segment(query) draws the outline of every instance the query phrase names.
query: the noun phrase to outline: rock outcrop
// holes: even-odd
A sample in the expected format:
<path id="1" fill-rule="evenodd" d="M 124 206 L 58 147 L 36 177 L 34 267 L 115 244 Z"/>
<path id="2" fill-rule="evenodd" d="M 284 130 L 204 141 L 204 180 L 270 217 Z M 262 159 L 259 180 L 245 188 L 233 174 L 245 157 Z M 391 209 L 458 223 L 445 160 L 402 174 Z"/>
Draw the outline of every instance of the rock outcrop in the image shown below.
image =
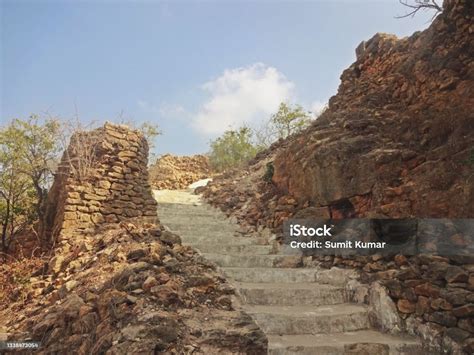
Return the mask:
<path id="1" fill-rule="evenodd" d="M 357 61 L 343 72 L 338 93 L 329 101 L 329 107 L 304 134 L 293 138 L 288 147 L 277 154 L 274 160 L 274 182 L 279 189 L 287 192 L 298 200 L 307 200 L 316 206 L 327 207 L 330 214 L 338 214 L 341 204 L 353 210 L 356 216 L 404 217 L 408 216 L 461 218 L 474 216 L 474 191 L 473 166 L 466 163 L 474 147 L 474 31 L 474 8 L 471 1 L 445 0 L 445 11 L 424 31 L 403 39 L 379 33 L 359 46 Z"/>
<path id="2" fill-rule="evenodd" d="M 154 188 L 159 189 L 168 189 L 172 190 L 181 189 L 185 189 L 191 184 L 202 179 L 211 177 L 213 174 L 212 170 L 210 166 L 208 157 L 203 155 L 185 156 L 176 156 L 167 154 L 160 157 L 150 168 L 150 181 Z"/>
<path id="3" fill-rule="evenodd" d="M 342 74 L 338 93 L 330 99 L 328 109 L 305 131 L 274 144 L 270 149 L 259 154 L 244 171 L 233 171 L 217 178 L 201 191 L 209 201 L 257 232 L 271 231 L 281 236 L 283 222 L 289 218 L 354 218 L 363 217 L 392 218 L 417 217 L 474 218 L 474 82 L 474 4 L 469 0 L 445 0 L 443 13 L 436 18 L 427 30 L 402 39 L 380 33 L 358 47 L 356 62 Z M 401 328 L 419 335 L 439 350 L 472 353 L 474 341 L 471 312 L 474 293 L 472 259 L 454 256 L 383 257 L 377 255 L 370 257 L 314 257 L 314 264 L 327 267 L 338 266 L 359 269 L 360 281 L 372 287 L 374 281 L 386 287 L 400 318 Z M 453 232 L 445 236 L 455 243 L 464 243 Z M 269 171 L 273 178 L 268 182 Z"/>

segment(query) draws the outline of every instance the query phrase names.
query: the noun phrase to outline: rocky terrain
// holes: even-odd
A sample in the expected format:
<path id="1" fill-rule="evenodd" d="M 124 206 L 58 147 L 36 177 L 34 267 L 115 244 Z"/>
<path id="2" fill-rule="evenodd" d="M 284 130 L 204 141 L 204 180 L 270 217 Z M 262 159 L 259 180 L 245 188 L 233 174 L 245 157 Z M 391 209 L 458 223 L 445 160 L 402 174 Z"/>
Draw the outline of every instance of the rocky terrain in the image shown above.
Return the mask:
<path id="1" fill-rule="evenodd" d="M 150 186 L 146 183 L 147 143 L 142 135 L 123 126 L 107 124 L 103 128 L 83 134 L 100 137 L 94 151 L 94 162 L 87 175 L 77 175 L 78 157 L 74 138 L 50 193 L 54 197 L 49 208 L 49 215 L 54 238 L 51 242 L 55 254 L 43 264 L 25 265 L 21 275 L 13 269 L 19 265 L 2 266 L 2 294 L 4 298 L 0 312 L 2 339 L 24 341 L 29 339 L 41 342 L 39 353 L 70 354 L 72 349 L 79 354 L 95 354 L 168 353 L 172 354 L 235 353 L 261 353 L 266 351 L 266 338 L 248 315 L 233 309 L 231 301 L 234 291 L 219 274 L 213 264 L 205 260 L 190 247 L 182 245 L 180 237 L 165 229 L 158 220 Z M 138 208 L 135 204 L 150 208 Z"/>
<path id="2" fill-rule="evenodd" d="M 330 100 L 328 108 L 307 130 L 279 141 L 261 153 L 244 170 L 230 171 L 215 178 L 208 186 L 196 189 L 211 204 L 218 207 L 238 225 L 238 232 L 215 211 L 197 204 L 189 193 L 184 193 L 188 206 L 183 207 L 163 190 L 154 195 L 169 202 L 157 205 L 151 189 L 165 190 L 184 189 L 195 181 L 212 176 L 206 156 L 183 157 L 164 155 L 147 171 L 148 147 L 143 135 L 124 126 L 110 124 L 91 132 L 75 135 L 63 157 L 48 199 L 46 233 L 50 238 L 41 242 L 53 251 L 46 260 L 33 258 L 25 262 L 0 265 L 0 340 L 40 340 L 43 354 L 93 353 L 254 354 L 312 351 L 361 354 L 387 354 L 395 348 L 398 352 L 468 354 L 474 353 L 474 258 L 470 255 L 430 255 L 354 256 L 284 255 L 281 243 L 283 222 L 291 218 L 392 218 L 415 217 L 474 218 L 474 88 L 474 2 L 467 0 L 444 0 L 444 10 L 426 30 L 402 39 L 380 33 L 356 47 L 357 60 L 342 75 L 338 93 Z M 443 237 L 460 249 L 470 244 L 449 219 L 444 224 Z M 234 296 L 240 296 L 251 312 L 242 312 Z M 202 255 L 184 243 L 170 226 L 181 233 Z M 217 263 L 237 287 L 230 285 L 211 260 Z M 327 334 L 339 334 L 338 342 L 331 342 Z M 346 332 L 359 332 L 356 340 L 348 338 Z M 158 218 L 157 209 L 164 215 L 163 222 Z"/>
<path id="3" fill-rule="evenodd" d="M 150 180 L 153 187 L 160 190 L 167 189 L 171 190 L 180 189 L 185 189 L 191 184 L 199 180 L 211 177 L 213 174 L 212 170 L 210 166 L 208 157 L 204 155 L 184 156 L 176 156 L 169 154 L 167 154 L 160 157 L 150 168 Z"/>
<path id="4" fill-rule="evenodd" d="M 473 7 L 470 1 L 447 0 L 443 14 L 437 17 L 428 29 L 403 39 L 384 34 L 377 34 L 369 40 L 360 44 L 357 50 L 357 61 L 343 72 L 338 93 L 330 99 L 328 109 L 305 131 L 275 144 L 256 158 L 243 173 L 231 172 L 211 185 L 206 195 L 212 197 L 217 190 L 220 204 L 246 215 L 244 219 L 253 225 L 278 226 L 291 212 L 311 207 L 312 216 L 403 217 L 409 216 L 458 218 L 474 216 L 473 165 L 468 163 L 474 150 L 474 80 Z M 272 184 L 266 184 L 263 178 L 267 170 L 267 163 L 271 164 Z M 230 197 L 235 188 L 240 193 Z"/>
<path id="5" fill-rule="evenodd" d="M 216 178 L 207 188 L 200 188 L 207 200 L 258 233 L 281 235 L 283 222 L 289 218 L 352 218 L 356 217 L 385 218 L 419 217 L 469 218 L 474 216 L 474 168 L 470 162 L 474 148 L 474 21 L 473 2 L 461 0 L 445 0 L 443 13 L 436 18 L 427 30 L 402 39 L 380 33 L 358 46 L 356 62 L 343 72 L 338 93 L 330 99 L 328 109 L 305 131 L 278 142 L 260 154 L 242 171 L 233 171 Z M 439 350 L 474 353 L 474 261 L 472 257 L 444 256 L 386 257 L 376 255 L 347 258 L 330 256 L 314 257 L 313 264 L 327 267 L 338 266 L 358 269 L 361 282 L 372 287 L 383 284 L 389 293 L 399 317 L 399 327 L 422 337 L 426 343 L 437 344 Z M 445 237 L 460 246 L 467 241 L 449 229 Z"/>

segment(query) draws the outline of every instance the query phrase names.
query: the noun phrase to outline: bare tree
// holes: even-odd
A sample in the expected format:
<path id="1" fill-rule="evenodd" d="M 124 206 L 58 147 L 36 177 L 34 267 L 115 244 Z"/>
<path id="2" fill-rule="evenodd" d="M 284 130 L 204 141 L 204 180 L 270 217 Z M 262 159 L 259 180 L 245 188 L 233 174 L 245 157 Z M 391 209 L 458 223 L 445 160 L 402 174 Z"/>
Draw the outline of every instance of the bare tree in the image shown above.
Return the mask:
<path id="1" fill-rule="evenodd" d="M 99 149 L 101 142 L 101 137 L 99 137 L 99 133 L 91 130 L 93 124 L 87 125 L 83 125 L 80 120 L 76 116 L 76 120 L 65 123 L 64 135 L 62 139 L 62 145 L 64 149 L 64 154 L 61 164 L 66 164 L 69 173 L 78 181 L 84 181 L 88 179 L 91 173 L 97 165 L 97 150 Z M 62 170 L 60 166 L 57 172 L 61 173 Z"/>
<path id="2" fill-rule="evenodd" d="M 412 17 L 416 15 L 420 10 L 431 10 L 435 12 L 432 18 L 433 19 L 443 10 L 442 6 L 438 4 L 437 0 L 399 0 L 400 4 L 410 9 L 406 14 L 395 17 L 400 18 Z"/>

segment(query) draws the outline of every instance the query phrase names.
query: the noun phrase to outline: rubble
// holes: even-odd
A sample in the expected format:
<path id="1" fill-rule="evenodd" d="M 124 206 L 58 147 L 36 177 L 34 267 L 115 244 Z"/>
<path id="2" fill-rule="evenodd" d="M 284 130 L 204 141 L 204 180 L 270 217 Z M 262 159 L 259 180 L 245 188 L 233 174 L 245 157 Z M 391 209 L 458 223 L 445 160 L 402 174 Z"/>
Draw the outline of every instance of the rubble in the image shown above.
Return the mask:
<path id="1" fill-rule="evenodd" d="M 26 300 L 15 299 L 16 292 L 11 293 L 8 307 L 0 311 L 4 319 L 8 319 L 6 332 L 10 334 L 8 339 L 21 341 L 29 338 L 41 342 L 41 348 L 37 353 L 67 353 L 71 348 L 82 354 L 110 352 L 120 354 L 166 352 L 172 354 L 197 353 L 261 353 L 266 351 L 266 338 L 247 315 L 233 308 L 230 302 L 223 302 L 223 297 L 231 297 L 227 283 L 208 262 L 204 262 L 194 250 L 179 243 L 163 242 L 155 224 L 142 227 L 129 223 L 107 226 L 94 235 L 65 241 L 56 250 L 56 255 L 63 259 L 60 270 L 50 273 L 43 273 L 29 280 L 26 291 Z M 196 275 L 205 275 L 206 282 L 195 282 Z"/>
<path id="2" fill-rule="evenodd" d="M 249 316 L 233 306 L 233 290 L 219 274 L 215 265 L 206 261 L 190 247 L 182 245 L 180 237 L 164 229 L 157 218 L 156 205 L 147 182 L 147 145 L 142 135 L 123 126 L 107 124 L 103 128 L 83 134 L 101 136 L 95 152 L 95 162 L 86 176 L 79 177 L 71 172 L 72 166 L 64 163 L 62 173 L 57 175 L 51 193 L 52 199 L 48 211 L 51 231 L 55 231 L 53 255 L 41 265 L 35 261 L 15 279 L 5 279 L 11 289 L 2 285 L 2 297 L 8 297 L 8 302 L 1 302 L 0 319 L 8 340 L 15 341 L 35 340 L 41 343 L 37 354 L 59 353 L 98 354 L 106 353 L 121 354 L 154 353 L 180 354 L 231 353 L 266 353 L 267 339 Z M 74 150 L 74 138 L 69 149 Z M 7 267 L 1 271 L 12 271 Z M 94 219 L 99 215 L 105 218 Z"/>
<path id="3" fill-rule="evenodd" d="M 160 190 L 165 189 L 173 190 L 178 189 L 185 189 L 194 182 L 211 177 L 214 175 L 214 174 L 210 166 L 208 157 L 204 155 L 184 156 L 176 156 L 169 154 L 165 154 L 158 159 L 150 168 L 150 180 L 153 187 Z"/>

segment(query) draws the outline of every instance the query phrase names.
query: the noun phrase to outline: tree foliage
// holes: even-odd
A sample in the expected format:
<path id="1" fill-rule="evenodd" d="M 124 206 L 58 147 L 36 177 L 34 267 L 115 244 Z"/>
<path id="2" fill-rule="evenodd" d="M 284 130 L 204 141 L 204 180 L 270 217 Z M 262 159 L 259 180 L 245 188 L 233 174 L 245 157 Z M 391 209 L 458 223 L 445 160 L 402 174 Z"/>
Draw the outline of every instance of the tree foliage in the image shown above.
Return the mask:
<path id="1" fill-rule="evenodd" d="M 301 130 L 308 126 L 311 120 L 310 113 L 306 111 L 299 105 L 292 106 L 285 103 L 281 103 L 277 112 L 271 116 L 269 121 L 265 122 L 261 128 L 255 131 L 256 140 L 258 145 L 264 149 L 279 139 L 288 137 L 288 136 Z"/>
<path id="2" fill-rule="evenodd" d="M 210 156 L 210 162 L 213 168 L 218 171 L 223 171 L 227 169 L 241 166 L 255 156 L 257 152 L 257 148 L 252 142 L 253 131 L 249 127 L 244 126 L 236 130 L 228 130 L 220 137 L 210 142 L 211 149 Z"/>
<path id="3" fill-rule="evenodd" d="M 137 127 L 137 128 L 144 136 L 147 140 L 150 149 L 153 149 L 155 145 L 154 141 L 158 136 L 162 134 L 161 130 L 160 130 L 158 125 L 153 123 L 147 122 L 143 122 L 142 124 Z"/>
<path id="4" fill-rule="evenodd" d="M 272 115 L 270 122 L 274 125 L 278 138 L 285 138 L 290 135 L 304 128 L 308 125 L 310 121 L 309 114 L 299 105 L 292 107 L 284 103 L 281 103 L 278 112 Z"/>
<path id="5" fill-rule="evenodd" d="M 47 190 L 52 180 L 52 173 L 60 148 L 59 142 L 60 124 L 58 120 L 51 118 L 43 120 L 36 115 L 32 115 L 26 120 L 15 119 L 0 129 L 0 211 L 2 250 L 6 253 L 13 239 L 29 226 L 35 220 L 39 219 L 41 227 L 43 220 L 43 209 L 47 194 Z M 40 227 L 37 231 L 41 236 L 42 231 Z"/>
<path id="6" fill-rule="evenodd" d="M 285 103 L 281 103 L 277 112 L 270 117 L 259 129 L 253 129 L 245 125 L 239 129 L 233 130 L 228 130 L 220 137 L 210 142 L 210 162 L 214 169 L 218 171 L 222 171 L 241 166 L 245 163 L 254 158 L 257 152 L 268 147 L 280 138 L 285 138 L 307 127 L 311 121 L 310 113 L 306 111 L 299 105 L 290 105 Z"/>

